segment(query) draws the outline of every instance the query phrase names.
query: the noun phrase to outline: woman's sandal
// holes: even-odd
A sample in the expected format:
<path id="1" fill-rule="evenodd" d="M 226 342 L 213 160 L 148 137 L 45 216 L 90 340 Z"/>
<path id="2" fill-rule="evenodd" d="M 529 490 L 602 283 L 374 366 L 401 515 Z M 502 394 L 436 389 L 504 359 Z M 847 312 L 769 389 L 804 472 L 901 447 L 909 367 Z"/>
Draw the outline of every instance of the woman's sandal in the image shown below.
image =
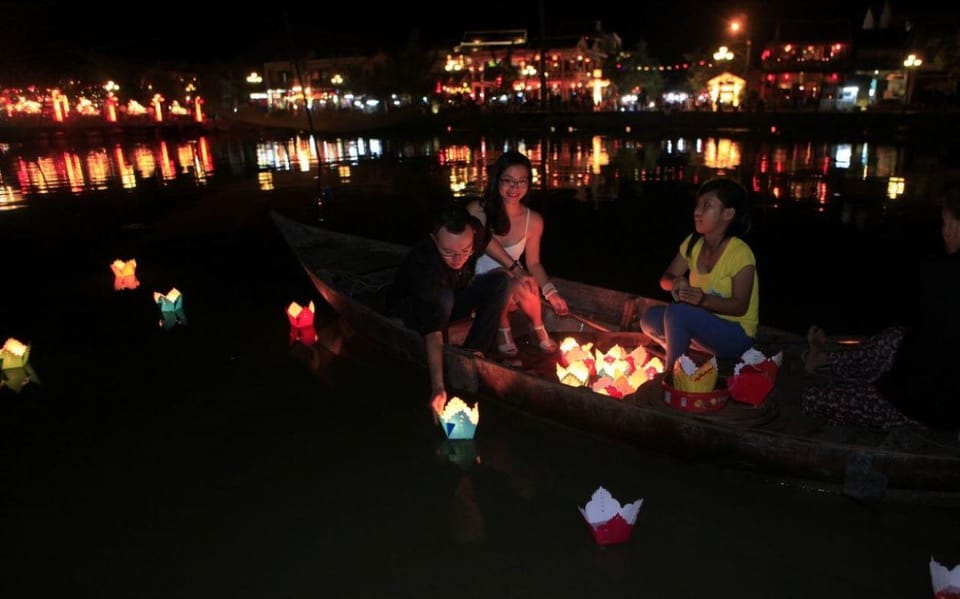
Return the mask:
<path id="1" fill-rule="evenodd" d="M 519 350 L 512 336 L 511 328 L 498 328 L 498 332 L 502 337 L 505 343 L 499 343 L 497 346 L 498 351 L 503 355 L 509 357 L 514 357 L 518 355 Z"/>
<path id="2" fill-rule="evenodd" d="M 546 330 L 544 324 L 536 327 L 531 326 L 531 331 L 534 335 L 537 341 L 538 348 L 545 353 L 553 353 L 558 349 L 558 345 L 550 337 Z"/>

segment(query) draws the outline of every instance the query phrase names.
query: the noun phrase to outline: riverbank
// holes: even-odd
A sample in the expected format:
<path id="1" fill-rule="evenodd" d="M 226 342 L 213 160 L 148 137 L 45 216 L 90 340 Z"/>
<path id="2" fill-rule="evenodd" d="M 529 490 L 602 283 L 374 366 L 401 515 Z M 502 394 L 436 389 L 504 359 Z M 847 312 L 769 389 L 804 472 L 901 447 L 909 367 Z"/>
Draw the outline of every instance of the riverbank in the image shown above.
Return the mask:
<path id="1" fill-rule="evenodd" d="M 827 112 L 686 112 L 679 111 L 593 112 L 530 111 L 519 112 L 448 110 L 435 114 L 407 109 L 388 113 L 370 114 L 328 112 L 295 115 L 242 112 L 211 122 L 213 128 L 224 131 L 255 130 L 295 130 L 323 134 L 361 134 L 375 131 L 403 134 L 414 132 L 499 132 L 576 133 L 589 132 L 613 134 L 633 133 L 653 137 L 711 133 L 743 137 L 765 137 L 784 138 L 797 136 L 867 140 L 907 140 L 942 134 L 960 126 L 956 113 L 907 111 Z"/>
<path id="2" fill-rule="evenodd" d="M 414 107 L 379 113 L 316 111 L 309 113 L 269 113 L 249 109 L 214 116 L 201 123 L 193 121 L 131 122 L 109 123 L 87 119 L 60 123 L 26 119 L 0 120 L 0 141 L 14 142 L 36 139 L 119 136 L 195 136 L 214 133 L 266 135 L 282 132 L 313 132 L 322 136 L 359 135 L 372 133 L 404 135 L 413 134 L 533 132 L 561 135 L 586 132 L 600 134 L 635 134 L 650 138 L 711 134 L 742 138 L 810 138 L 900 142 L 949 135 L 960 126 L 957 112 L 906 111 L 824 112 L 694 112 L 672 111 L 612 112 L 444 110 L 434 114 Z"/>

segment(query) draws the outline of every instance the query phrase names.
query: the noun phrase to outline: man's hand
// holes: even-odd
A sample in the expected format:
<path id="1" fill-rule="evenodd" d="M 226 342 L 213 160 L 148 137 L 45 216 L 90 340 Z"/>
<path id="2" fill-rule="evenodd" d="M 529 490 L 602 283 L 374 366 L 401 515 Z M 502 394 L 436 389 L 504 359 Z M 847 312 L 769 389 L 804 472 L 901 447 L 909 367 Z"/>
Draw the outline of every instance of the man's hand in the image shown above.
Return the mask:
<path id="1" fill-rule="evenodd" d="M 435 424 L 439 424 L 439 417 L 442 413 L 447 401 L 447 394 L 444 388 L 440 388 L 439 390 L 434 390 L 431 397 L 430 406 L 432 416 Z"/>

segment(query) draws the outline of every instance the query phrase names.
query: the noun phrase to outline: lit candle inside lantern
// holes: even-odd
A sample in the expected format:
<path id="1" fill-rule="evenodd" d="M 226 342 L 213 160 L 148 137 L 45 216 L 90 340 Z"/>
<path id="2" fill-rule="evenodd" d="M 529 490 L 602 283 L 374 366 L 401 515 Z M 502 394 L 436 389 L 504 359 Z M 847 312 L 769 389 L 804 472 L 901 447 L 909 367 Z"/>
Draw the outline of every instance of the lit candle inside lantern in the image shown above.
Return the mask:
<path id="1" fill-rule="evenodd" d="M 28 345 L 24 344 L 13 337 L 7 339 L 0 351 L 0 361 L 2 361 L 2 370 L 7 370 L 25 367 L 28 361 L 30 349 Z"/>
<path id="2" fill-rule="evenodd" d="M 139 281 L 136 276 L 136 270 L 137 264 L 135 259 L 125 261 L 117 258 L 110 266 L 115 276 L 114 285 L 114 290 L 135 289 L 139 286 Z"/>

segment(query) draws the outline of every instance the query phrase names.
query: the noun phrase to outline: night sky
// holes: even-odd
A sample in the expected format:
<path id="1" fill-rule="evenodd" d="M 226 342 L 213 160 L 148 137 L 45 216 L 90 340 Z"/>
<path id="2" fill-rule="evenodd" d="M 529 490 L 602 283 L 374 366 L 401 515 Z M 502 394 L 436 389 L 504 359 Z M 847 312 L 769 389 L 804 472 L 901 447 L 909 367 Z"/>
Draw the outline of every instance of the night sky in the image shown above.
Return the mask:
<path id="1" fill-rule="evenodd" d="M 5 42 L 0 58 L 0 73 L 10 70 L 10 64 L 54 66 L 114 57 L 133 62 L 176 61 L 258 61 L 281 58 L 311 50 L 320 56 L 345 55 L 400 48 L 415 34 L 426 47 L 450 47 L 468 30 L 526 28 L 534 40 L 541 30 L 540 0 L 520 0 L 510 3 L 492 3 L 483 9 L 451 9 L 451 2 L 420 0 L 395 4 L 373 16 L 373 4 L 356 2 L 263 3 L 251 11 L 238 11 L 201 2 L 138 4 L 137 13 L 156 7 L 146 18 L 134 18 L 129 3 L 87 3 L 17 2 L 1 4 L 0 37 Z M 593 21 L 600 20 L 606 29 L 619 33 L 626 48 L 632 49 L 640 39 L 647 41 L 651 54 L 666 61 L 677 60 L 687 49 L 712 47 L 723 38 L 726 23 L 733 15 L 746 14 L 756 38 L 769 39 L 777 20 L 805 18 L 847 18 L 858 26 L 867 8 L 881 3 L 812 0 L 789 2 L 710 2 L 703 0 L 675 0 L 668 2 L 605 3 L 573 12 L 553 0 L 544 0 L 544 21 L 548 33 L 590 30 Z M 933 1 L 892 2 L 895 14 L 898 7 L 930 11 Z"/>

